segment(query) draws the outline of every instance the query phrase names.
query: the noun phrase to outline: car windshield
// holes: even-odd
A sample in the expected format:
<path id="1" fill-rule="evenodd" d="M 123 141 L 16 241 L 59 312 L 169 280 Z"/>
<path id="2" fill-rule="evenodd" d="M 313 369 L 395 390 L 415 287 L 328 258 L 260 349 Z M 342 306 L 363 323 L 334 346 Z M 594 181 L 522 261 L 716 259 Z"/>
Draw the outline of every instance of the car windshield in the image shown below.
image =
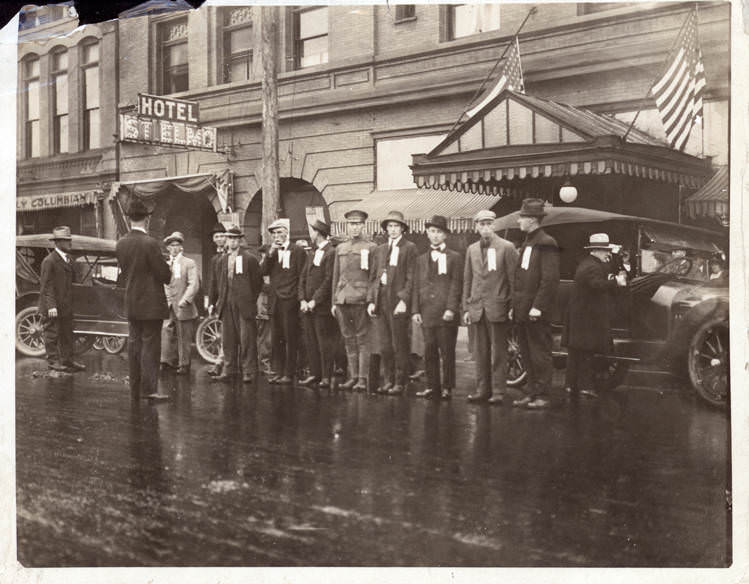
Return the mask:
<path id="1" fill-rule="evenodd" d="M 642 234 L 640 264 L 641 274 L 656 273 L 664 273 L 671 274 L 697 281 L 710 281 L 711 269 L 710 262 L 719 257 L 724 257 L 723 252 L 717 243 L 710 235 L 699 232 L 694 232 L 676 227 L 656 225 L 648 225 L 643 227 Z"/>

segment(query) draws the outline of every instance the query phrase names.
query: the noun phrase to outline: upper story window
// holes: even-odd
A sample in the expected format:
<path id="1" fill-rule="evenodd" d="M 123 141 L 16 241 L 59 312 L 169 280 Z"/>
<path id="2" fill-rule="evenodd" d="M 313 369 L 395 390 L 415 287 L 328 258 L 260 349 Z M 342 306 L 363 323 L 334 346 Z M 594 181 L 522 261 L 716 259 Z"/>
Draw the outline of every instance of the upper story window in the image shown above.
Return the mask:
<path id="1" fill-rule="evenodd" d="M 188 27 L 186 18 L 161 23 L 159 30 L 159 50 L 162 72 L 160 89 L 163 94 L 170 94 L 185 91 L 189 88 L 188 67 Z"/>
<path id="2" fill-rule="evenodd" d="M 297 69 L 328 63 L 328 36 L 329 32 L 328 21 L 328 6 L 322 7 L 297 7 L 293 9 L 294 59 L 294 64 Z"/>
<path id="3" fill-rule="evenodd" d="M 68 53 L 65 49 L 52 52 L 50 58 L 50 72 L 52 80 L 51 88 L 53 95 L 52 103 L 53 125 L 53 150 L 54 154 L 69 152 L 68 133 Z"/>
<path id="4" fill-rule="evenodd" d="M 412 19 L 415 18 L 416 14 L 415 10 L 416 6 L 413 4 L 405 4 L 401 5 L 395 5 L 395 22 Z"/>
<path id="5" fill-rule="evenodd" d="M 481 33 L 500 29 L 500 4 L 474 4 L 450 5 L 447 7 L 448 13 L 448 21 L 449 39 L 455 39 Z"/>
<path id="6" fill-rule="evenodd" d="M 83 105 L 83 150 L 101 148 L 100 108 L 99 42 L 86 42 L 81 48 L 82 87 Z"/>
<path id="7" fill-rule="evenodd" d="M 248 6 L 237 8 L 224 8 L 224 82 L 249 80 L 252 75 L 253 52 L 252 47 L 253 26 L 252 17 L 252 8 Z"/>
<path id="8" fill-rule="evenodd" d="M 24 134 L 25 140 L 25 158 L 40 157 L 40 122 L 39 89 L 40 62 L 38 57 L 34 56 L 26 59 L 23 64 L 23 70 L 25 102 L 24 106 L 25 114 Z"/>

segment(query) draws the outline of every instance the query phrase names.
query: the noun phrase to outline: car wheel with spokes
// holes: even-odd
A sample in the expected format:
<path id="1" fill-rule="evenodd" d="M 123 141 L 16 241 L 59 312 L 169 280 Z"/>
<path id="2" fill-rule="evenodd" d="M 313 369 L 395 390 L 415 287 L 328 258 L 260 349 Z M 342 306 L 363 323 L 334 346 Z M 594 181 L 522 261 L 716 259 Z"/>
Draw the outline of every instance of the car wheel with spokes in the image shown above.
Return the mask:
<path id="1" fill-rule="evenodd" d="M 43 328 L 42 315 L 39 311 L 37 306 L 30 306 L 18 312 L 16 316 L 15 331 L 15 338 L 16 350 L 23 355 L 33 357 L 41 357 L 45 355 L 45 349 L 43 335 Z"/>
<path id="2" fill-rule="evenodd" d="M 712 405 L 719 407 L 725 407 L 728 402 L 730 389 L 729 382 L 730 363 L 729 358 L 729 325 L 725 319 L 719 317 L 708 320 L 695 331 L 688 348 L 687 361 L 689 377 L 692 386 L 699 396 Z"/>
<path id="3" fill-rule="evenodd" d="M 527 376 L 527 370 L 524 358 L 520 351 L 519 343 L 516 328 L 512 327 L 508 336 L 507 344 L 508 346 L 508 356 L 506 384 L 511 387 L 520 386 L 525 383 Z"/>
<path id="4" fill-rule="evenodd" d="M 213 315 L 202 320 L 197 328 L 195 341 L 197 350 L 199 354 L 204 360 L 214 364 L 219 362 L 222 339 L 222 324 L 220 320 Z"/>

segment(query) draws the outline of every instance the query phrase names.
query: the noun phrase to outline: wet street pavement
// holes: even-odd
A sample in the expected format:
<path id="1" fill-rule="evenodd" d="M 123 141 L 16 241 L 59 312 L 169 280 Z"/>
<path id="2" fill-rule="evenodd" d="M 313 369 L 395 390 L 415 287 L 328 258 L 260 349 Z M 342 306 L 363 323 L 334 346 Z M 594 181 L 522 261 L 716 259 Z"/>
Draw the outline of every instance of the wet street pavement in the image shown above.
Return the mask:
<path id="1" fill-rule="evenodd" d="M 728 415 L 703 406 L 672 378 L 631 373 L 628 384 L 596 401 L 567 402 L 557 373 L 552 411 L 534 412 L 467 404 L 474 366 L 458 357 L 459 391 L 450 404 L 415 399 L 273 387 L 264 384 L 234 387 L 209 382 L 206 363 L 196 359 L 190 377 L 162 376 L 162 389 L 173 397 L 164 403 L 133 402 L 121 377 L 126 374 L 125 356 L 90 351 L 82 358 L 89 370 L 66 378 L 33 377 L 33 371 L 45 369 L 43 360 L 18 358 L 16 388 L 17 502 L 18 559 L 25 567 L 86 566 L 643 566 L 723 567 L 730 564 L 730 513 L 726 501 L 730 466 Z"/>

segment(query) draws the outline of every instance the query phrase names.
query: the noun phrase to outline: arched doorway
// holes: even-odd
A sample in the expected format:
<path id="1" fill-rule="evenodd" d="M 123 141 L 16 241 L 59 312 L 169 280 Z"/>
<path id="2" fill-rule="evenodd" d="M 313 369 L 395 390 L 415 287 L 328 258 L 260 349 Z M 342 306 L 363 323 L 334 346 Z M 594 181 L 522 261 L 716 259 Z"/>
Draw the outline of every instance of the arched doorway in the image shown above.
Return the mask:
<path id="1" fill-rule="evenodd" d="M 311 184 L 299 179 L 289 178 L 282 178 L 280 182 L 280 205 L 279 216 L 289 218 L 291 227 L 291 232 L 290 236 L 292 240 L 309 239 L 309 234 L 307 225 L 317 217 L 329 223 L 330 219 L 328 207 L 320 192 Z M 262 190 L 259 190 L 254 196 L 246 210 L 243 227 L 248 245 L 254 248 L 262 243 L 261 225 L 262 215 Z"/>

